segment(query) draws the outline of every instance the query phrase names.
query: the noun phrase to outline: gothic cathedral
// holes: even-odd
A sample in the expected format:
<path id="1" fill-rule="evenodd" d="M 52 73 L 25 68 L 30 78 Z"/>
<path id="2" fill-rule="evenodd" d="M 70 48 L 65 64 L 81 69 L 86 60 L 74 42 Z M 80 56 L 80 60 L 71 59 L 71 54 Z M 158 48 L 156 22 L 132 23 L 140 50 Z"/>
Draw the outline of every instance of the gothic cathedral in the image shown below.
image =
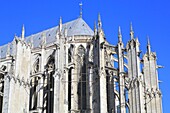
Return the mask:
<path id="1" fill-rule="evenodd" d="M 98 24 L 94 26 L 94 31 L 90 28 L 81 16 L 74 20 L 66 23 L 62 23 L 62 19 L 60 17 L 59 25 L 57 26 L 29 36 L 25 37 L 25 30 L 23 25 L 21 36 L 15 36 L 12 42 L 9 43 L 0 47 L 0 113 L 162 113 L 162 95 L 159 86 L 157 69 L 162 67 L 157 64 L 156 58 L 156 53 L 151 51 L 150 43 L 148 38 L 147 51 L 142 57 L 139 47 L 140 45 L 138 38 L 134 37 L 134 32 L 131 24 L 130 29 L 130 36 L 129 40 L 125 46 L 122 40 L 121 29 L 118 29 L 118 41 L 116 45 L 112 45 L 107 41 L 102 28 L 102 23 L 100 15 L 98 15 Z"/>

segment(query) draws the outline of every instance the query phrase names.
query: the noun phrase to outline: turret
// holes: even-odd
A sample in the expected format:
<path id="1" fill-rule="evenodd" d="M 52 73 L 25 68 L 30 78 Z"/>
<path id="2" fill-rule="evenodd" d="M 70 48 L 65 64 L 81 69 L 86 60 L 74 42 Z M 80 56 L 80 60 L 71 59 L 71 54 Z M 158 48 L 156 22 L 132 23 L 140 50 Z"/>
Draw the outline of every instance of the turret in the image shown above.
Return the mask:
<path id="1" fill-rule="evenodd" d="M 143 57 L 143 71 L 144 75 L 145 89 L 145 97 L 146 105 L 145 103 L 146 112 L 148 113 L 152 112 L 153 113 L 162 113 L 161 99 L 162 99 L 160 90 L 159 89 L 158 78 L 157 67 L 158 67 L 156 59 L 156 53 L 152 52 L 151 49 L 149 38 L 148 37 L 147 46 L 147 51 L 145 55 Z"/>
<path id="2" fill-rule="evenodd" d="M 129 79 L 131 82 L 130 81 L 129 92 L 129 99 L 130 109 L 130 113 L 144 113 L 144 97 L 143 93 L 144 89 L 142 86 L 143 81 L 143 77 L 141 73 L 140 66 L 141 68 L 140 61 L 141 61 L 139 56 L 139 52 L 140 52 L 139 48 L 140 42 L 139 44 L 138 38 L 134 39 L 134 33 L 133 28 L 131 23 L 130 28 L 130 36 L 131 40 L 128 42 L 127 46 L 126 50 L 127 48 L 128 64 L 128 75 Z"/>

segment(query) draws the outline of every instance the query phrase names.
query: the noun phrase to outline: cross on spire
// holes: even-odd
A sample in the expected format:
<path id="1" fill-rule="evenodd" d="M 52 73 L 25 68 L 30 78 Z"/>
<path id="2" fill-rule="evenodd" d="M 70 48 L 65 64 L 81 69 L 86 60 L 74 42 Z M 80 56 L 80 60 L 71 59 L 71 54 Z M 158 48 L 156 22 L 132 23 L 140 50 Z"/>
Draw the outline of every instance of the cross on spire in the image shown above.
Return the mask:
<path id="1" fill-rule="evenodd" d="M 82 1 L 80 4 L 79 2 L 80 10 L 80 18 L 82 18 L 82 4 L 83 6 Z"/>

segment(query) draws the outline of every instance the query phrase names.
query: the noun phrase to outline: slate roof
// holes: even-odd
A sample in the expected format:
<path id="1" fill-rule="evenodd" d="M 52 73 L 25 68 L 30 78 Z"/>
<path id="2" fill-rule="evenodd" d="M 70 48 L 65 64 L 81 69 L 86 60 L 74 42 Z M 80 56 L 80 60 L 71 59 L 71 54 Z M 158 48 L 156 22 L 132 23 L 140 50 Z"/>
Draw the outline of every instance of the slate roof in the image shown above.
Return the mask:
<path id="1" fill-rule="evenodd" d="M 93 30 L 92 30 L 82 18 L 77 18 L 79 19 L 76 19 L 72 21 L 62 24 L 62 33 L 64 33 L 64 29 L 67 29 L 67 35 L 68 37 L 73 36 L 80 35 L 93 36 L 94 34 Z M 46 37 L 46 44 L 49 44 L 55 41 L 55 37 L 57 32 L 58 32 L 59 28 L 58 26 L 51 28 L 35 34 L 31 35 L 27 37 L 25 37 L 25 41 L 28 43 L 32 42 L 33 43 L 33 47 L 35 48 L 40 47 L 40 46 L 42 42 L 42 34 L 44 33 Z M 0 58 L 5 58 L 5 57 L 7 53 L 8 44 L 5 45 L 1 46 L 0 47 Z M 10 48 L 10 54 L 13 55 L 15 54 L 15 49 L 13 48 L 16 48 L 14 44 L 10 43 L 9 42 Z"/>

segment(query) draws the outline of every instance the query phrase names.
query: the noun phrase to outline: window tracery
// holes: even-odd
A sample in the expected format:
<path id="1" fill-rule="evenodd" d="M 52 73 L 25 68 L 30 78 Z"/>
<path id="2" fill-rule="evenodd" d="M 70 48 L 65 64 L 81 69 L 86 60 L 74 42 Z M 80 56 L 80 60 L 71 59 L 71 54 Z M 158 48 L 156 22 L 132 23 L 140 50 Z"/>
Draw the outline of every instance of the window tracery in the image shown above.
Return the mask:
<path id="1" fill-rule="evenodd" d="M 39 58 L 35 61 L 34 66 L 34 71 L 33 69 L 34 73 L 35 73 L 39 72 L 40 68 L 40 59 Z"/>
<path id="2" fill-rule="evenodd" d="M 77 63 L 78 61 L 77 68 L 77 72 L 79 80 L 78 85 L 78 93 L 77 91 L 78 95 L 78 106 L 79 104 L 78 109 L 81 110 L 85 110 L 86 108 L 86 67 L 85 56 L 85 52 L 86 52 L 84 47 L 81 45 L 78 47 L 77 53 L 78 57 L 77 55 Z"/>
<path id="3" fill-rule="evenodd" d="M 68 63 L 72 62 L 73 58 L 72 58 L 74 55 L 74 47 L 71 43 L 69 50 L 68 48 Z"/>
<path id="4" fill-rule="evenodd" d="M 46 69 L 50 70 L 54 70 L 55 68 L 55 61 L 54 56 L 50 56 L 50 57 L 46 65 Z"/>

